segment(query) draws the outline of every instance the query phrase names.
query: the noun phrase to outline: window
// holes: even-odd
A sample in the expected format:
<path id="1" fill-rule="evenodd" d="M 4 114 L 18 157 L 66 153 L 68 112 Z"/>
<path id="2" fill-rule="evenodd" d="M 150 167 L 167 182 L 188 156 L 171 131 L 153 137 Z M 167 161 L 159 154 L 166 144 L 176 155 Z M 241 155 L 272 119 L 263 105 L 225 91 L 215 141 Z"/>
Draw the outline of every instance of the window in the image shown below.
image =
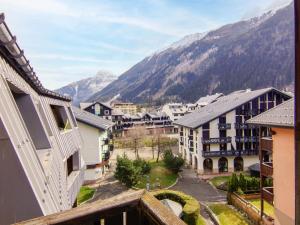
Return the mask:
<path id="1" fill-rule="evenodd" d="M 227 134 L 226 130 L 219 130 L 219 137 L 226 137 L 227 135 Z"/>
<path id="2" fill-rule="evenodd" d="M 207 123 L 203 125 L 203 129 L 210 129 L 210 125 L 211 124 Z"/>
<path id="3" fill-rule="evenodd" d="M 104 115 L 109 115 L 109 110 L 104 110 Z"/>
<path id="4" fill-rule="evenodd" d="M 64 107 L 63 106 L 55 105 L 50 105 L 51 109 L 53 114 L 58 127 L 61 131 L 63 131 L 71 129 L 70 123 L 66 112 Z"/>
<path id="5" fill-rule="evenodd" d="M 38 102 L 37 106 L 39 113 L 42 119 L 43 123 L 46 128 L 47 132 L 49 136 L 53 136 L 53 134 L 51 130 L 47 119 L 44 111 L 40 102 L 39 104 Z"/>
<path id="6" fill-rule="evenodd" d="M 101 112 L 100 107 L 100 106 L 101 105 L 97 104 L 95 106 L 95 115 L 100 115 L 100 110 Z"/>
<path id="7" fill-rule="evenodd" d="M 220 151 L 222 151 L 227 150 L 227 144 L 220 144 Z"/>
<path id="8" fill-rule="evenodd" d="M 23 120 L 27 130 L 34 145 L 37 150 L 46 149 L 52 148 L 49 141 L 48 138 L 41 121 L 39 115 L 31 98 L 31 96 L 18 89 L 18 88 L 11 84 L 9 84 L 11 92 L 18 108 L 20 115 Z"/>
<path id="9" fill-rule="evenodd" d="M 70 107 L 68 107 L 68 110 L 72 121 L 74 126 L 77 127 L 78 127 L 77 122 L 72 111 Z"/>
<path id="10" fill-rule="evenodd" d="M 71 155 L 67 160 L 67 175 L 69 176 L 73 171 L 73 155 Z"/>
<path id="11" fill-rule="evenodd" d="M 203 151 L 210 151 L 210 145 L 208 144 L 203 144 Z"/>
<path id="12" fill-rule="evenodd" d="M 209 136 L 209 131 L 207 130 L 205 131 L 204 129 L 202 133 L 203 139 L 209 139 L 210 135 Z"/>
<path id="13" fill-rule="evenodd" d="M 220 116 L 219 119 L 219 123 L 221 124 L 225 124 L 226 122 L 226 116 Z"/>

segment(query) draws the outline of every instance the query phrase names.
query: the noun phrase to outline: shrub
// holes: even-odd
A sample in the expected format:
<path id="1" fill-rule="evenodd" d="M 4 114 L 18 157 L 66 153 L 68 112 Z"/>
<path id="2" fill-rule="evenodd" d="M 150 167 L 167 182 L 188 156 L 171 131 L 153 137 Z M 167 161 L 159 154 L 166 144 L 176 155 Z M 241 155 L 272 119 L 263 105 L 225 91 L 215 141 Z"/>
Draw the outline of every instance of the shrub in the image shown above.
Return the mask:
<path id="1" fill-rule="evenodd" d="M 240 172 L 239 181 L 239 186 L 242 191 L 246 191 L 247 187 L 247 183 L 245 178 L 243 174 L 241 173 Z"/>
<path id="2" fill-rule="evenodd" d="M 175 173 L 178 173 L 184 164 L 184 159 L 180 156 L 174 156 L 174 155 L 171 150 L 168 150 L 164 152 L 164 155 L 163 160 L 166 167 L 171 170 Z"/>
<path id="3" fill-rule="evenodd" d="M 200 205 L 198 201 L 194 198 L 190 196 L 178 191 L 165 190 L 161 190 L 153 193 L 153 194 L 157 199 L 161 200 L 166 198 L 172 200 L 181 204 L 183 208 L 183 221 L 187 223 L 189 225 L 196 225 L 201 224 L 202 218 L 200 214 Z"/>
<path id="4" fill-rule="evenodd" d="M 121 182 L 125 184 L 127 187 L 131 187 L 137 183 L 139 175 L 140 175 L 141 171 L 142 170 L 138 167 L 136 167 L 134 166 L 132 161 L 124 154 L 122 157 L 118 156 L 117 158 L 117 162 L 116 169 L 114 176 Z"/>
<path id="5" fill-rule="evenodd" d="M 228 191 L 230 192 L 234 192 L 238 190 L 239 186 L 239 181 L 237 175 L 234 173 L 233 173 L 228 182 Z"/>
<path id="6" fill-rule="evenodd" d="M 141 159 L 137 159 L 133 161 L 133 165 L 137 168 L 140 168 L 142 176 L 143 175 L 150 173 L 151 167 L 150 163 L 148 161 Z"/>

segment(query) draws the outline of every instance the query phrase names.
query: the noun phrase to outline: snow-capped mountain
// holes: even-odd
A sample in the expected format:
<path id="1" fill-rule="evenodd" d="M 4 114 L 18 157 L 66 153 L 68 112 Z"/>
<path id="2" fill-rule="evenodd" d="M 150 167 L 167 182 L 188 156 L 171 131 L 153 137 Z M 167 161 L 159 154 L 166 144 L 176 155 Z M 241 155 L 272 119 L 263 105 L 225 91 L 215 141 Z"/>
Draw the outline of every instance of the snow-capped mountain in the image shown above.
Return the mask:
<path id="1" fill-rule="evenodd" d="M 105 100 L 120 93 L 120 99 L 136 102 L 145 102 L 151 99 L 157 103 L 170 100 L 185 101 L 194 101 L 201 96 L 218 92 L 226 93 L 236 90 L 249 88 L 254 89 L 271 86 L 283 89 L 291 87 L 293 83 L 294 65 L 293 3 L 279 9 L 273 9 L 258 17 L 223 26 L 218 29 L 202 34 L 196 34 L 188 36 L 168 47 L 142 60 L 101 91 L 91 96 L 89 100 L 101 99 Z"/>
<path id="2" fill-rule="evenodd" d="M 117 79 L 117 76 L 116 76 L 109 72 L 105 71 L 99 71 L 95 76 L 80 80 L 67 85 L 61 88 L 56 90 L 56 92 L 72 97 L 74 105 L 78 105 L 80 102 L 84 101 L 92 95 L 100 91 L 105 87 L 112 82 Z"/>

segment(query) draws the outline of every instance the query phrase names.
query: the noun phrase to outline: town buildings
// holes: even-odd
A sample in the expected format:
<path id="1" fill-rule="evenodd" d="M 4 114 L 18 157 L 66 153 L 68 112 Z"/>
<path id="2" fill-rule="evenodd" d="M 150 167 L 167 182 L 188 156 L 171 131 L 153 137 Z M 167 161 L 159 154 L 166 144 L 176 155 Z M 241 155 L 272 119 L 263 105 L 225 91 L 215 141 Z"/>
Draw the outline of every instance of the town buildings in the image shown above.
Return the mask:
<path id="1" fill-rule="evenodd" d="M 134 115 L 138 113 L 138 109 L 137 105 L 134 104 L 130 102 L 122 102 L 117 100 L 113 100 L 115 101 L 110 102 L 111 107 L 116 110 L 120 111 L 124 114 Z"/>
<path id="2" fill-rule="evenodd" d="M 215 93 L 217 94 L 209 95 L 205 96 L 200 98 L 199 99 L 195 104 L 196 104 L 198 108 L 201 108 L 216 101 L 221 97 L 224 96 L 222 93 Z"/>
<path id="3" fill-rule="evenodd" d="M 71 108 L 71 100 L 65 97 L 44 88 L 37 77 L 24 54 L 16 42 L 16 38 L 12 35 L 4 19 L 4 15 L 0 14 L 0 21 L 0 138 L 0 224 L 5 225 L 40 216 L 47 215 L 69 209 L 76 204 L 76 198 L 83 181 L 83 169 L 84 165 L 81 155 L 81 148 L 82 144 L 78 127 Z"/>
<path id="4" fill-rule="evenodd" d="M 108 104 L 100 102 L 95 102 L 91 103 L 80 103 L 80 108 L 95 115 L 105 119 L 110 120 L 114 123 L 113 130 L 114 134 L 117 136 L 121 135 L 123 130 L 122 119 L 124 114 L 118 109 L 114 109 Z"/>
<path id="5" fill-rule="evenodd" d="M 163 106 L 161 111 L 165 113 L 165 114 L 169 116 L 169 117 L 173 122 L 179 119 L 184 116 L 187 112 L 187 109 L 185 105 L 181 103 L 168 103 Z"/>
<path id="6" fill-rule="evenodd" d="M 82 154 L 83 159 L 85 163 L 85 182 L 92 182 L 102 177 L 109 165 L 109 160 L 112 149 L 113 151 L 112 136 L 112 128 L 114 124 L 110 121 L 80 109 L 76 107 L 72 107 L 83 141 Z"/>
<path id="7" fill-rule="evenodd" d="M 260 166 L 261 184 L 264 184 L 266 179 L 273 179 L 273 187 L 261 185 L 261 198 L 273 205 L 274 205 L 275 221 L 275 225 L 291 225 L 295 224 L 295 153 L 294 130 L 294 99 L 291 99 L 270 110 L 259 115 L 247 121 L 247 123 L 260 126 L 261 135 L 260 146 Z M 262 216 L 265 217 L 264 210 L 262 210 Z M 264 208 L 262 204 L 262 209 Z"/>
<path id="8" fill-rule="evenodd" d="M 250 165 L 258 162 L 258 129 L 254 126 L 244 123 L 249 119 L 280 104 L 284 101 L 290 98 L 290 96 L 273 88 L 267 88 L 253 91 L 247 90 L 237 91 L 225 96 L 218 98 L 218 100 L 189 114 L 173 123 L 179 127 L 179 150 L 183 155 L 187 162 L 193 166 L 198 173 L 216 173 L 246 170 Z"/>
<path id="9" fill-rule="evenodd" d="M 128 131 L 129 131 L 138 127 L 143 127 L 147 130 L 147 134 L 154 134 L 158 132 L 166 133 L 171 134 L 169 133 L 174 133 L 174 125 L 173 127 L 172 122 L 170 119 L 165 113 L 161 112 L 153 112 L 149 113 L 139 113 L 135 115 L 124 115 L 123 118 L 123 136 L 127 136 Z"/>

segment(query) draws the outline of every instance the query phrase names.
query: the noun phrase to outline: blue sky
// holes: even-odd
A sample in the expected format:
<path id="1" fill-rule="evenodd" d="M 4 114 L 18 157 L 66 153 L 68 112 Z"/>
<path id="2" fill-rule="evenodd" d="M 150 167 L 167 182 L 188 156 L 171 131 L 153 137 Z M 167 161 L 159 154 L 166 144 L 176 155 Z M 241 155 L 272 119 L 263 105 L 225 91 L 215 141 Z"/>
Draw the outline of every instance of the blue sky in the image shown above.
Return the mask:
<path id="1" fill-rule="evenodd" d="M 106 70 L 118 75 L 124 72 L 140 60 L 158 50 L 163 48 L 189 34 L 208 31 L 229 23 L 259 15 L 271 8 L 285 4 L 291 0 L 174 0 L 87 0 L 83 1 L 75 0 L 0 0 L 0 11 L 5 13 L 7 23 L 12 31 L 17 37 L 17 41 L 24 51 L 45 87 L 52 89 L 58 88 L 71 82 L 94 75 L 101 70 Z"/>

